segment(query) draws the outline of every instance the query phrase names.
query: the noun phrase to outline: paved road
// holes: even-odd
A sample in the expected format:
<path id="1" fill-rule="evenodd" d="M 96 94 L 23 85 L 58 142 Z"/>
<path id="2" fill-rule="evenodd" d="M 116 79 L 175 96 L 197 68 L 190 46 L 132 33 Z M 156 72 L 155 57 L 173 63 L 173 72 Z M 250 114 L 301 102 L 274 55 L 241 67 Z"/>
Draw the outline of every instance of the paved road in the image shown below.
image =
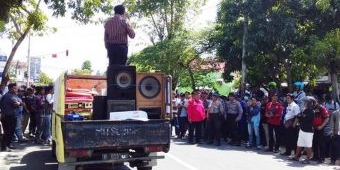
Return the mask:
<path id="1" fill-rule="evenodd" d="M 244 149 L 244 147 L 235 147 L 227 145 L 224 143 L 218 147 L 211 145 L 201 144 L 203 145 L 189 145 L 184 141 L 174 139 L 169 153 L 164 154 L 166 158 L 159 161 L 157 166 L 152 169 L 157 170 L 205 170 L 209 169 L 214 170 L 238 170 L 261 169 L 289 170 L 300 169 L 303 167 L 304 170 L 340 170 L 340 162 L 338 161 L 336 166 L 331 166 L 327 164 L 318 165 L 318 164 L 305 165 L 297 162 L 288 161 L 287 158 L 277 154 L 268 153 L 261 151 Z M 0 170 L 57 170 L 57 163 L 51 156 L 50 146 L 46 146 L 36 145 L 32 143 L 25 143 L 23 144 L 17 144 L 18 148 L 16 151 L 10 152 L 0 152 Z M 127 166 L 118 167 L 113 170 L 133 170 Z M 111 167 L 102 167 L 103 170 L 114 169 Z M 101 168 L 94 168 L 97 170 Z"/>

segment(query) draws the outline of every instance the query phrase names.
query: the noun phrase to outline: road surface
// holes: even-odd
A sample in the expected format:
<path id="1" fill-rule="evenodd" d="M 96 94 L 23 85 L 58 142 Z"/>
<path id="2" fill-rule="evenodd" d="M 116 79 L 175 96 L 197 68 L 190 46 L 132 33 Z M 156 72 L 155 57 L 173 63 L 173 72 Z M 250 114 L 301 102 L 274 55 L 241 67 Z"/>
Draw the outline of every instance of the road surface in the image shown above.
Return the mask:
<path id="1" fill-rule="evenodd" d="M 205 144 L 197 145 L 189 145 L 183 140 L 172 139 L 172 142 L 170 152 L 165 154 L 165 159 L 159 160 L 158 165 L 152 169 L 155 170 L 226 170 L 224 169 L 233 170 L 265 169 L 286 170 L 302 169 L 302 166 L 304 170 L 340 170 L 340 161 L 337 162 L 338 166 L 332 166 L 328 164 L 329 160 L 324 164 L 319 164 L 313 163 L 309 165 L 305 165 L 298 162 L 293 162 L 286 159 L 288 158 L 277 154 L 269 153 L 262 151 L 247 149 L 243 147 L 236 147 L 228 145 L 224 143 L 220 146 L 209 145 Z M 31 142 L 21 144 L 17 143 L 18 149 L 11 152 L 0 152 L 0 170 L 57 170 L 57 163 L 55 159 L 51 157 L 50 146 L 37 145 Z M 99 168 L 90 168 L 88 169 L 123 170 L 134 170 L 137 168 L 131 168 L 126 165 L 114 168 L 106 166 Z"/>

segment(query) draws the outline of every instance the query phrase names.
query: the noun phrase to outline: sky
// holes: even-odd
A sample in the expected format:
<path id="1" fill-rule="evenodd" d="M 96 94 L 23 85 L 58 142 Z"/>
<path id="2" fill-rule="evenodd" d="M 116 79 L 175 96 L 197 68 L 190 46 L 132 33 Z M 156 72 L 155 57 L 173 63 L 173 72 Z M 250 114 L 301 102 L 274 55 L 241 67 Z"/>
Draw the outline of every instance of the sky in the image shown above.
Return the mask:
<path id="1" fill-rule="evenodd" d="M 41 67 L 41 71 L 48 74 L 51 78 L 55 79 L 62 73 L 67 70 L 74 69 L 80 69 L 82 64 L 86 60 L 92 61 L 91 62 L 94 73 L 98 72 L 104 72 L 108 64 L 107 54 L 104 45 L 103 38 L 104 30 L 103 25 L 78 25 L 72 20 L 68 18 L 60 18 L 56 19 L 50 16 L 48 25 L 55 27 L 59 30 L 55 33 L 51 33 L 42 37 L 30 37 L 30 57 L 40 57 L 42 60 Z M 207 4 L 202 7 L 202 12 L 195 20 L 195 25 L 203 26 L 211 22 L 215 21 L 218 3 L 222 0 L 208 0 Z M 136 33 L 135 39 L 129 39 L 129 54 L 134 53 L 143 49 L 149 42 L 147 35 L 138 29 L 135 29 Z M 27 61 L 28 51 L 28 38 L 26 38 L 17 50 L 14 60 Z M 13 45 L 11 41 L 0 37 L 0 54 L 9 56 L 11 50 Z M 52 58 L 52 54 L 57 54 L 57 58 Z M 70 53 L 66 56 L 66 49 Z"/>

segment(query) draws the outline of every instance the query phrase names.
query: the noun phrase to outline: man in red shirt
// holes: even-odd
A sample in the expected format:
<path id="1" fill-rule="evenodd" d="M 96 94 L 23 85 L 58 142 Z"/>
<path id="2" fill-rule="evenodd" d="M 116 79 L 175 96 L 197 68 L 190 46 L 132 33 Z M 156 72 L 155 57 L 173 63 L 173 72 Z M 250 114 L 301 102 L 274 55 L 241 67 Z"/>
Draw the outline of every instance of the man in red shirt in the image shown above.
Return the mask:
<path id="1" fill-rule="evenodd" d="M 128 48 L 128 40 L 127 35 L 131 38 L 135 38 L 135 33 L 134 31 L 129 24 L 125 16 L 125 7 L 122 5 L 118 5 L 114 7 L 115 15 L 111 18 L 107 20 L 104 27 L 105 29 L 104 38 L 105 46 L 107 50 L 109 61 L 109 66 L 112 65 L 125 65 L 127 60 Z"/>
<path id="2" fill-rule="evenodd" d="M 202 124 L 206 117 L 205 116 L 205 111 L 203 103 L 201 99 L 200 98 L 200 92 L 197 90 L 196 90 L 192 92 L 192 98 L 188 101 L 187 112 L 188 115 L 189 127 L 188 142 L 191 144 L 197 143 L 201 144 L 202 143 L 201 139 L 202 131 Z M 196 142 L 193 141 L 194 131 L 195 133 Z"/>
<path id="3" fill-rule="evenodd" d="M 325 159 L 325 152 L 326 154 L 325 147 L 325 143 L 323 134 L 324 130 L 324 126 L 326 125 L 329 120 L 329 114 L 326 108 L 325 107 L 320 105 L 321 104 L 316 104 L 316 105 L 313 110 L 314 110 L 315 116 L 314 114 L 313 125 L 314 130 L 313 143 L 313 156 L 312 161 L 316 161 L 319 163 L 323 163 Z"/>
<path id="4" fill-rule="evenodd" d="M 280 139 L 280 121 L 283 109 L 283 108 L 282 104 L 278 101 L 278 96 L 276 92 L 272 97 L 272 101 L 267 104 L 266 107 L 265 115 L 267 119 L 268 124 L 269 138 L 269 148 L 265 151 L 269 152 L 279 153 Z M 275 132 L 275 142 L 274 139 L 274 130 Z M 273 149 L 274 146 L 274 151 Z"/>

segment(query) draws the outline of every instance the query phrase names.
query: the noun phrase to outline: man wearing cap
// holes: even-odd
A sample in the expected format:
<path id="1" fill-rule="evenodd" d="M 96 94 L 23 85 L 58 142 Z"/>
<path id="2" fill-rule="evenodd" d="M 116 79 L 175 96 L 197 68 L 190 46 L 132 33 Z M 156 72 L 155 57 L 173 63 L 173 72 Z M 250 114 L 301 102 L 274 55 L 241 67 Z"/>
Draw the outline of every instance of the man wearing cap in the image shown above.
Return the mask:
<path id="1" fill-rule="evenodd" d="M 275 153 L 279 152 L 280 140 L 280 121 L 283 109 L 282 105 L 278 100 L 278 95 L 276 92 L 272 97 L 272 101 L 267 104 L 266 108 L 265 115 L 267 118 L 269 134 L 269 147 L 267 150 L 267 152 L 273 152 Z M 275 135 L 274 134 L 275 131 Z M 275 140 L 274 139 L 275 136 Z"/>
<path id="2" fill-rule="evenodd" d="M 294 100 L 298 105 L 300 109 L 300 111 L 301 113 L 304 109 L 304 102 L 303 100 L 305 99 L 306 95 L 303 89 L 304 89 L 304 85 L 303 82 L 296 82 L 294 83 L 295 89 L 296 91 L 293 92 L 294 98 Z"/>
<path id="3" fill-rule="evenodd" d="M 208 136 L 208 144 L 213 144 L 214 137 L 216 141 L 216 146 L 220 146 L 221 142 L 220 143 L 221 133 L 221 129 L 224 118 L 223 112 L 224 114 L 224 108 L 222 103 L 219 99 L 219 95 L 217 93 L 213 93 L 212 96 L 212 101 L 208 108 L 207 120 L 209 132 Z"/>
<path id="4" fill-rule="evenodd" d="M 306 152 L 306 158 L 302 163 L 306 164 L 310 164 L 310 159 L 312 155 L 313 132 L 313 121 L 315 113 L 314 113 L 313 109 L 315 106 L 316 101 L 314 97 L 308 96 L 302 101 L 304 101 L 305 109 L 301 112 L 298 115 L 293 124 L 294 128 L 299 122 L 299 132 L 298 136 L 297 147 L 295 152 L 295 156 L 291 158 L 290 159 L 294 161 L 299 161 L 301 154 L 302 149 L 304 148 Z"/>
<path id="5" fill-rule="evenodd" d="M 109 61 L 109 66 L 114 65 L 125 65 L 127 60 L 128 48 L 128 39 L 127 37 L 133 38 L 135 37 L 135 33 L 134 31 L 129 24 L 126 18 L 125 13 L 125 7 L 122 5 L 118 5 L 114 7 L 115 16 L 107 20 L 104 27 L 105 29 L 104 38 L 105 46 L 107 50 Z"/>
<path id="6" fill-rule="evenodd" d="M 293 127 L 293 124 L 297 115 L 300 113 L 300 109 L 298 105 L 294 102 L 294 95 L 290 93 L 286 95 L 286 101 L 288 104 L 288 105 L 286 109 L 286 113 L 284 119 L 284 134 L 286 147 L 286 151 L 280 155 L 284 155 L 289 156 L 291 155 L 291 151 L 294 150 L 295 152 L 297 142 L 298 134 L 298 129 L 295 127 Z"/>

